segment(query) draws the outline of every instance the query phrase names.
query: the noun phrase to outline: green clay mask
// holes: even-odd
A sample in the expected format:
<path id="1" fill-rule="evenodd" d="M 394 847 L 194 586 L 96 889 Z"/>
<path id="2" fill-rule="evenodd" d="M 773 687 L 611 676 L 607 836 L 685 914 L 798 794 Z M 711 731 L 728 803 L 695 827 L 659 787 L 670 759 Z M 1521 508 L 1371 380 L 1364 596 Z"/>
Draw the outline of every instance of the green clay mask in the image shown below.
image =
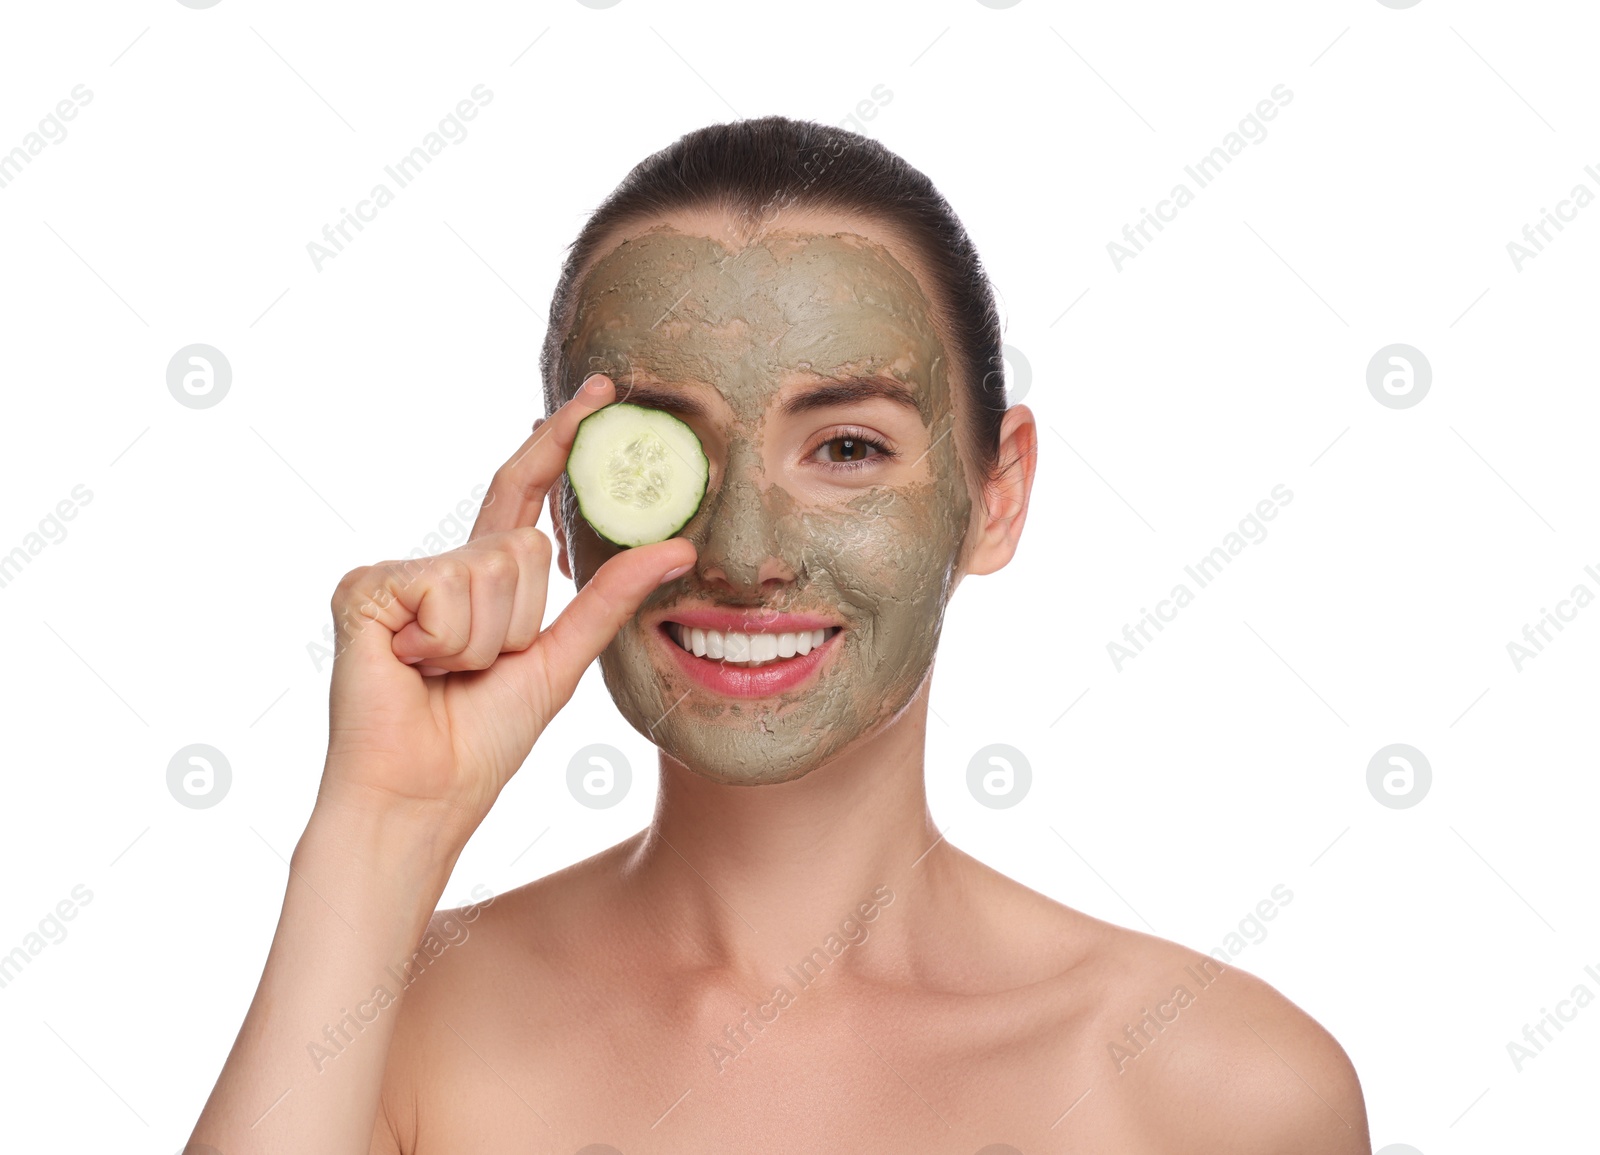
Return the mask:
<path id="1" fill-rule="evenodd" d="M 656 590 L 600 657 L 605 682 L 624 717 L 672 758 L 714 781 L 754 785 L 797 779 L 895 718 L 916 695 L 931 667 L 973 505 L 957 446 L 948 357 L 934 327 L 930 303 L 912 274 L 883 246 L 851 232 L 768 234 L 735 248 L 662 225 L 623 243 L 591 267 L 566 342 L 567 362 L 579 376 L 605 371 L 625 401 L 631 381 L 647 379 L 716 399 L 714 428 L 700 432 L 713 459 L 711 484 L 696 515 L 678 534 L 695 542 L 700 560 L 689 574 Z M 845 626 L 817 674 L 798 690 L 759 700 L 720 695 L 687 678 L 647 621 L 688 605 L 819 613 Z M 905 383 L 917 400 L 916 435 L 893 466 L 846 486 L 811 483 L 803 471 L 823 467 L 771 448 L 779 390 L 827 377 L 879 375 Z M 575 578 L 581 586 L 617 549 L 584 524 L 566 491 L 562 502 Z M 817 428 L 851 420 L 817 416 Z"/>

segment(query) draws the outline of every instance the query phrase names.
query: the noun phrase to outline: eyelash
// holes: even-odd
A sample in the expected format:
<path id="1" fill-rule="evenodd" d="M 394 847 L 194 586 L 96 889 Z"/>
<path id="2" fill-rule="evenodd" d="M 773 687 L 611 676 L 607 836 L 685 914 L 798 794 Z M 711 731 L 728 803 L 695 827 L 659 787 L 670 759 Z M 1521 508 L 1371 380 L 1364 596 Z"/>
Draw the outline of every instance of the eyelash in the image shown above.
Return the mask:
<path id="1" fill-rule="evenodd" d="M 840 462 L 826 461 L 821 464 L 830 469 L 852 471 L 868 465 L 880 458 L 894 458 L 899 455 L 882 441 L 861 429 L 855 428 L 846 428 L 818 444 L 813 451 L 813 455 L 827 446 L 839 441 L 853 441 L 869 446 L 877 451 L 877 456 L 849 462 Z"/>

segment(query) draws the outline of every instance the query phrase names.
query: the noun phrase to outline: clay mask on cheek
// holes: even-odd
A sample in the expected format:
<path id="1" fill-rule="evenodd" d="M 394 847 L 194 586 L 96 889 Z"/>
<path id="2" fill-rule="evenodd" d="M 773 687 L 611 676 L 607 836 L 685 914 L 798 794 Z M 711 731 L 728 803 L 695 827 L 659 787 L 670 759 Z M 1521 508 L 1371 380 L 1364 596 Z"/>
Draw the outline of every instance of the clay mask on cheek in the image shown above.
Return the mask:
<path id="1" fill-rule="evenodd" d="M 954 412 L 945 352 L 932 323 L 929 304 L 913 276 L 883 247 L 855 234 L 768 235 L 732 252 L 714 240 L 659 228 L 624 243 L 590 270 L 567 343 L 568 363 L 580 373 L 608 371 L 624 396 L 632 367 L 644 368 L 660 380 L 714 387 L 731 408 L 723 473 L 684 532 L 700 550 L 700 569 L 654 592 L 600 658 L 605 682 L 628 721 L 678 762 L 717 781 L 754 785 L 798 778 L 893 719 L 914 697 L 932 663 L 972 505 L 954 437 Z M 884 484 L 833 487 L 831 500 L 797 497 L 765 472 L 763 440 L 771 402 L 786 374 L 895 376 L 914 391 L 930 445 L 919 461 Z M 674 646 L 638 620 L 690 603 L 819 613 L 844 625 L 815 675 L 794 691 L 756 700 L 714 693 L 686 676 L 663 646 Z M 577 580 L 582 584 L 615 551 L 583 524 L 567 502 Z M 760 584 L 763 562 L 779 558 L 793 578 L 780 592 Z M 730 585 L 696 580 L 713 565 Z M 827 469 L 811 461 L 794 469 Z"/>

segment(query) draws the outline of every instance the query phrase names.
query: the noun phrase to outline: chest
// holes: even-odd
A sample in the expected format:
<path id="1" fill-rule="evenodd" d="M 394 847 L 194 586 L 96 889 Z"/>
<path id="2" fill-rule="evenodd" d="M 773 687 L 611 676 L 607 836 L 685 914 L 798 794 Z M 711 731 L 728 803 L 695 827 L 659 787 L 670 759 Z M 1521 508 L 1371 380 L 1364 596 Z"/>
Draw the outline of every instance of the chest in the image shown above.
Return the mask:
<path id="1" fill-rule="evenodd" d="M 1133 1155 L 1154 1150 L 1140 1134 L 1137 1086 L 1117 1076 L 1090 1029 L 1040 1027 L 1058 1011 L 1039 1007 L 1031 1017 L 1008 1005 L 956 1000 L 888 1002 L 831 991 L 828 996 L 663 1002 L 659 999 L 564 1000 L 561 1005 L 454 1026 L 439 1042 L 433 1079 L 418 1089 L 419 1155 L 461 1152 L 573 1155 L 755 1151 L 770 1155 L 821 1151 L 971 1155 L 1101 1148 Z"/>

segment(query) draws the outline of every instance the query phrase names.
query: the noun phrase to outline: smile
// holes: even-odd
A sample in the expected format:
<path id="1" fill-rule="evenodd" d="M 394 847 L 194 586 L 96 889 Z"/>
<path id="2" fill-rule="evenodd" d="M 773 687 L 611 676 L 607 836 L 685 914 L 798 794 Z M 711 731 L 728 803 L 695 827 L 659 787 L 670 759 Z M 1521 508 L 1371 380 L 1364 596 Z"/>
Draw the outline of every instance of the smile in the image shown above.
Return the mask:
<path id="1" fill-rule="evenodd" d="M 681 648 L 697 656 L 723 661 L 731 665 L 758 668 L 780 660 L 807 655 L 839 631 L 840 626 L 797 632 L 769 633 L 762 632 L 746 633 L 687 627 L 677 622 L 670 621 L 665 623 L 668 634 Z"/>
<path id="2" fill-rule="evenodd" d="M 703 688 L 725 697 L 762 698 L 799 689 L 815 677 L 828 655 L 838 648 L 833 641 L 842 631 L 841 626 L 814 624 L 816 620 L 772 624 L 813 626 L 809 629 L 771 630 L 726 628 L 734 624 L 749 625 L 720 614 L 722 627 L 668 620 L 659 623 L 656 633 L 681 670 Z M 684 614 L 707 621 L 720 615 Z"/>

